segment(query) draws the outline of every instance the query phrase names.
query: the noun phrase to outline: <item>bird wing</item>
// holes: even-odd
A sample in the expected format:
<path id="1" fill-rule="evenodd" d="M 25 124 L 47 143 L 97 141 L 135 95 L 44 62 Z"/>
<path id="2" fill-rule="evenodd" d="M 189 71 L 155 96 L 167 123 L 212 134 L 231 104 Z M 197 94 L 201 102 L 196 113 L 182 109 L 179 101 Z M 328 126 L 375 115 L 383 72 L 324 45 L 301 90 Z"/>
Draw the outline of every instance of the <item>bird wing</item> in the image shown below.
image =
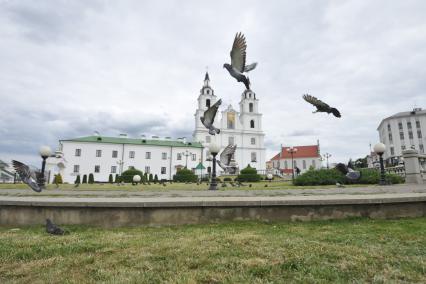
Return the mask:
<path id="1" fill-rule="evenodd" d="M 317 107 L 318 108 L 330 108 L 329 105 L 320 100 L 313 96 L 306 94 L 304 95 L 303 96 L 304 100 L 313 105 Z"/>
<path id="2" fill-rule="evenodd" d="M 240 72 L 244 72 L 246 57 L 246 49 L 247 47 L 244 35 L 241 32 L 236 34 L 230 54 L 231 58 L 231 66 Z"/>
<path id="3" fill-rule="evenodd" d="M 212 125 L 217 112 L 219 107 L 221 104 L 221 100 L 220 98 L 217 102 L 207 109 L 204 113 L 204 120 L 207 125 Z"/>
<path id="4" fill-rule="evenodd" d="M 32 177 L 32 173 L 30 169 L 27 165 L 15 160 L 12 160 L 12 163 L 14 168 L 22 180 L 27 180 Z"/>
<path id="5" fill-rule="evenodd" d="M 220 162 L 225 165 L 228 166 L 229 166 L 231 160 L 233 155 L 234 154 L 236 149 L 235 145 L 229 145 L 225 147 L 225 148 L 222 152 L 220 156 Z"/>
<path id="6" fill-rule="evenodd" d="M 244 68 L 244 72 L 248 72 L 251 71 L 256 68 L 257 64 L 257 62 L 253 63 L 249 65 L 246 65 Z"/>

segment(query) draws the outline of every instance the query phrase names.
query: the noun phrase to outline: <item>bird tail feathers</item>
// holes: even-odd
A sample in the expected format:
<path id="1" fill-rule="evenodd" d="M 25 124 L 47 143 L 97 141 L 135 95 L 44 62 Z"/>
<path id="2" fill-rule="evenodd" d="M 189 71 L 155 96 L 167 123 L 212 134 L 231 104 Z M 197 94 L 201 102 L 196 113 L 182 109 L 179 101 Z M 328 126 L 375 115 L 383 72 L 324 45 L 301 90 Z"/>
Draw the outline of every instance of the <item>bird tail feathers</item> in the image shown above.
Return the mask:
<path id="1" fill-rule="evenodd" d="M 339 111 L 335 108 L 331 108 L 331 111 L 335 117 L 341 117 L 341 115 Z"/>

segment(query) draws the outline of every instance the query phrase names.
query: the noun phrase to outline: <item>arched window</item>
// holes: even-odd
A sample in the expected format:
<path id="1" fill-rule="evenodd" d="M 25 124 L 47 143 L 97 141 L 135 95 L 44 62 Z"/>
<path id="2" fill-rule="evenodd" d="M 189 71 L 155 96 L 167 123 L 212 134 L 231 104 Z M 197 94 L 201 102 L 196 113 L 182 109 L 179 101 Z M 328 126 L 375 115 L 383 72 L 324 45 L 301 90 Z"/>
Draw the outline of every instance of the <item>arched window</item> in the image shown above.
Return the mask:
<path id="1" fill-rule="evenodd" d="M 209 94 L 209 90 L 206 90 L 206 94 Z"/>
<path id="2" fill-rule="evenodd" d="M 210 99 L 206 99 L 206 107 L 209 108 L 210 106 Z"/>
<path id="3" fill-rule="evenodd" d="M 249 112 L 253 112 L 253 103 L 249 103 Z"/>
<path id="4" fill-rule="evenodd" d="M 250 128 L 255 128 L 255 124 L 254 120 L 251 120 L 250 123 Z"/>

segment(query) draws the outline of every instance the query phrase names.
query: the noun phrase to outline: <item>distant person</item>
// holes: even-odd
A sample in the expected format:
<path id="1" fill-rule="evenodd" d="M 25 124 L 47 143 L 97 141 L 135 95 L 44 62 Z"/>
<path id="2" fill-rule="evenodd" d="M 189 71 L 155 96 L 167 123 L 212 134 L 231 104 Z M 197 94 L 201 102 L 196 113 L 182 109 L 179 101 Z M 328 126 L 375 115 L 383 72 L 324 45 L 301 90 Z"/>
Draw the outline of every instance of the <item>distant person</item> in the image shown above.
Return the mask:
<path id="1" fill-rule="evenodd" d="M 300 174 L 301 170 L 297 167 L 295 167 L 296 175 L 298 176 Z"/>

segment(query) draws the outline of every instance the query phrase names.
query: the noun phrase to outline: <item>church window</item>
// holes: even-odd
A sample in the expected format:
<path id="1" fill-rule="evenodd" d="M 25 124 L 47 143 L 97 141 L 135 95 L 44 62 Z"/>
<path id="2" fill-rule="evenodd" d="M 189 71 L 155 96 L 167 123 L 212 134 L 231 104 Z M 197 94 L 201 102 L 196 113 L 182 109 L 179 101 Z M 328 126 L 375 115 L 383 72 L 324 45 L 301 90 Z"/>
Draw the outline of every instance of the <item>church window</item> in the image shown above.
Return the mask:
<path id="1" fill-rule="evenodd" d="M 192 161 L 196 161 L 196 154 L 193 154 L 191 155 Z"/>
<path id="2" fill-rule="evenodd" d="M 206 107 L 209 108 L 210 106 L 210 102 L 211 104 L 210 99 L 206 99 Z"/>
<path id="3" fill-rule="evenodd" d="M 95 171 L 95 173 L 99 173 L 100 171 L 100 165 L 95 165 L 94 173 Z"/>
<path id="4" fill-rule="evenodd" d="M 235 113 L 233 112 L 228 112 L 227 115 L 227 128 L 230 129 L 235 129 Z"/>
<path id="5" fill-rule="evenodd" d="M 251 120 L 250 123 L 250 128 L 255 128 L 255 124 L 254 120 Z"/>
<path id="6" fill-rule="evenodd" d="M 145 173 L 150 174 L 150 166 L 145 166 Z"/>
<path id="7" fill-rule="evenodd" d="M 251 93 L 249 93 L 249 98 L 251 98 Z"/>
<path id="8" fill-rule="evenodd" d="M 206 94 L 209 94 L 209 90 L 206 90 Z"/>
<path id="9" fill-rule="evenodd" d="M 112 152 L 112 158 L 117 158 L 118 156 L 118 151 L 114 150 Z"/>
<path id="10" fill-rule="evenodd" d="M 182 158 L 182 154 L 181 153 L 177 153 L 177 160 L 181 160 Z"/>
<path id="11" fill-rule="evenodd" d="M 211 141 L 211 137 L 210 136 L 206 136 L 206 143 L 210 143 Z"/>
<path id="12" fill-rule="evenodd" d="M 129 158 L 135 158 L 135 151 L 129 151 Z"/>
<path id="13" fill-rule="evenodd" d="M 151 159 L 151 152 L 146 152 L 145 158 L 147 159 Z"/>
<path id="14" fill-rule="evenodd" d="M 102 153 L 102 150 L 96 150 L 96 157 L 101 157 Z"/>
<path id="15" fill-rule="evenodd" d="M 249 103 L 249 112 L 253 112 L 253 103 Z"/>
<path id="16" fill-rule="evenodd" d="M 75 173 L 79 173 L 80 166 L 78 165 L 74 165 L 73 172 Z"/>
<path id="17" fill-rule="evenodd" d="M 164 152 L 162 154 L 162 160 L 166 160 L 167 158 L 167 154 L 168 153 Z"/>
<path id="18" fill-rule="evenodd" d="M 75 156 L 81 156 L 81 149 L 75 149 Z"/>
<path id="19" fill-rule="evenodd" d="M 117 167 L 118 166 L 111 166 L 111 173 L 116 173 Z"/>
<path id="20" fill-rule="evenodd" d="M 166 174 L 166 167 L 161 167 L 161 174 Z"/>
<path id="21" fill-rule="evenodd" d="M 256 153 L 257 152 L 252 152 L 251 155 L 251 162 L 257 162 Z"/>
<path id="22" fill-rule="evenodd" d="M 255 145 L 256 144 L 256 140 L 253 136 L 251 139 L 251 145 Z"/>
<path id="23" fill-rule="evenodd" d="M 228 144 L 230 145 L 234 145 L 234 138 L 235 137 L 231 136 L 229 137 L 228 138 Z"/>

